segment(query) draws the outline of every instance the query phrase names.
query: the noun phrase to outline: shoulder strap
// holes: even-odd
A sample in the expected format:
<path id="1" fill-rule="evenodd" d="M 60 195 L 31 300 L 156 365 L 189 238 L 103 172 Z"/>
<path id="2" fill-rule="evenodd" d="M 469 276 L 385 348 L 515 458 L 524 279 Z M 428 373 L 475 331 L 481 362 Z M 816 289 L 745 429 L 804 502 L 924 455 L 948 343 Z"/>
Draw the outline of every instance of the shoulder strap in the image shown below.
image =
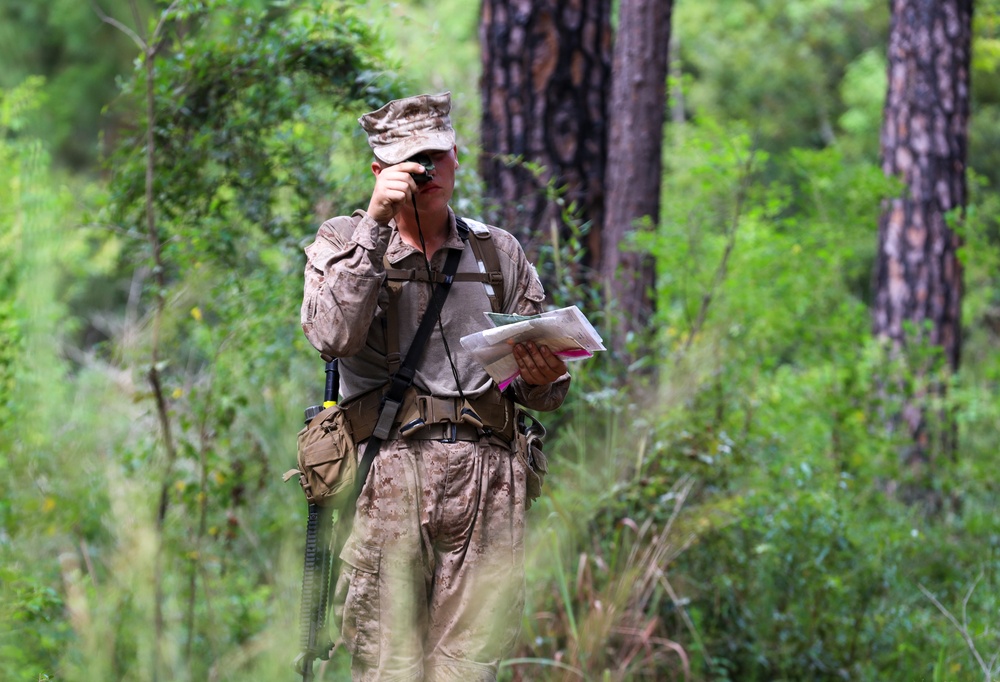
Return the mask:
<path id="1" fill-rule="evenodd" d="M 386 267 L 387 276 L 386 287 L 388 299 L 385 311 L 383 331 L 385 335 L 387 371 L 389 377 L 393 376 L 399 369 L 401 361 L 401 355 L 399 345 L 399 334 L 397 308 L 397 302 L 402 290 L 403 278 L 394 279 L 387 274 L 393 270 Z M 388 259 L 386 258 L 385 263 L 388 267 Z"/>
<path id="2" fill-rule="evenodd" d="M 480 273 L 485 277 L 484 284 L 493 312 L 503 312 L 504 292 L 504 281 L 495 244 L 493 240 L 489 228 L 484 224 L 473 219 L 455 217 L 457 223 L 466 226 L 473 238 L 469 240 L 479 265 Z"/>

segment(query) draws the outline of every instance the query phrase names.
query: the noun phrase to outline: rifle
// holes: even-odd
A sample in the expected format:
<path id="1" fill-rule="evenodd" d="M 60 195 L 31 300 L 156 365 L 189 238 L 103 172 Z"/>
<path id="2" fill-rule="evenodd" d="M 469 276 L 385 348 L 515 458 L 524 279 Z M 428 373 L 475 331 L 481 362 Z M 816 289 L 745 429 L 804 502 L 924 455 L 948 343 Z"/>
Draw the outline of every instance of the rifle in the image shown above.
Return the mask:
<path id="1" fill-rule="evenodd" d="M 308 504 L 308 510 L 300 616 L 300 639 L 301 651 L 294 661 L 296 672 L 302 676 L 303 682 L 314 681 L 313 665 L 316 659 L 328 660 L 333 646 L 327 627 L 331 585 L 334 574 L 334 552 L 331 546 L 333 508 L 329 506 L 322 507 L 316 504 Z M 336 404 L 339 392 L 339 371 L 337 359 L 326 362 L 326 379 L 323 404 L 310 406 L 305 411 L 305 423 L 327 408 Z"/>

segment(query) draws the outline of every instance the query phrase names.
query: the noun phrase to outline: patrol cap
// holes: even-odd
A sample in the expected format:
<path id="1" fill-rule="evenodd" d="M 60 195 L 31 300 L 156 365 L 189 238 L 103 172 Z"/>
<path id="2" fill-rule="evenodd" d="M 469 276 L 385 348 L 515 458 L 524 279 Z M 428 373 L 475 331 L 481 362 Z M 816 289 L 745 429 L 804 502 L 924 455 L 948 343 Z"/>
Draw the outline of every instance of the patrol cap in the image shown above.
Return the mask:
<path id="1" fill-rule="evenodd" d="M 366 114 L 359 118 L 359 123 L 368 135 L 368 141 L 377 159 L 390 166 L 406 160 L 421 151 L 441 151 L 451 149 L 455 144 L 455 132 L 450 121 L 451 92 L 435 95 L 426 94 L 390 101 L 378 110 Z"/>

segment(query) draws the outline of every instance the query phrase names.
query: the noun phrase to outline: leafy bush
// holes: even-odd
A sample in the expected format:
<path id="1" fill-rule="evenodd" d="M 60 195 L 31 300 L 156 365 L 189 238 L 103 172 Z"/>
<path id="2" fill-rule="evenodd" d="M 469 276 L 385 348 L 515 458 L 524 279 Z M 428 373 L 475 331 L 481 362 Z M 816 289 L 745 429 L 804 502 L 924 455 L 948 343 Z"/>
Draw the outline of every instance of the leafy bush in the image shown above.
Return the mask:
<path id="1" fill-rule="evenodd" d="M 0 443 L 0 469 L 5 472 L 0 507 L 0 553 L 12 576 L 2 615 L 21 613 L 47 593 L 54 596 L 26 631 L 3 632 L 0 677 L 15 679 L 51 675 L 68 680 L 170 677 L 176 679 L 272 678 L 291 671 L 297 591 L 292 581 L 302 572 L 289 553 L 299 539 L 300 496 L 280 484 L 280 472 L 294 461 L 294 437 L 303 407 L 320 396 L 322 367 L 298 331 L 297 313 L 301 292 L 301 239 L 314 231 L 325 200 L 349 201 L 357 181 L 335 182 L 327 174 L 333 153 L 353 155 L 362 138 L 346 136 L 334 150 L 326 124 L 337 119 L 339 106 L 359 107 L 388 97 L 394 84 L 372 52 L 375 41 L 350 5 L 254 8 L 257 3 L 180 2 L 160 18 L 177 29 L 152 62 L 153 121 L 144 114 L 146 73 L 142 59 L 115 110 L 138 123 L 115 131 L 107 197 L 81 190 L 73 207 L 47 172 L 38 143 L 18 157 L 37 178 L 4 163 L 2 193 L 12 186 L 34 191 L 1 224 L 0 251 L 27 256 L 3 261 L 2 286 L 15 288 L 14 339 L 0 369 L 0 398 L 18 409 L 14 442 Z M 146 204 L 146 125 L 154 125 L 152 204 Z M 50 236 L 17 231 L 28 208 Z M 82 278 L 64 289 L 59 265 Z M 72 354 L 72 369 L 58 355 L 63 341 Z M 79 319 L 82 340 L 62 320 Z M 8 370 L 16 380 L 17 394 L 8 395 Z M 0 135 L 1 158 L 10 158 Z"/>
<path id="2" fill-rule="evenodd" d="M 958 630 L 922 591 L 938 595 L 953 609 L 980 573 L 967 627 L 987 661 L 997 644 L 987 627 L 997 576 L 996 550 L 979 539 L 997 537 L 1000 526 L 982 513 L 998 500 L 983 458 L 996 399 L 976 373 L 957 376 L 948 401 L 965 407 L 959 465 L 935 472 L 936 486 L 962 505 L 943 517 L 928 517 L 898 500 L 894 491 L 907 474 L 898 461 L 899 444 L 881 421 L 893 408 L 877 388 L 886 360 L 869 334 L 866 304 L 880 197 L 892 187 L 875 166 L 844 162 L 837 149 L 795 151 L 776 159 L 754 150 L 750 135 L 706 120 L 686 127 L 671 154 L 663 223 L 657 232 L 638 235 L 634 246 L 656 253 L 659 265 L 660 392 L 637 403 L 634 393 L 607 391 L 599 363 L 580 369 L 552 451 L 554 489 L 535 542 L 558 552 L 538 558 L 528 582 L 536 586 L 520 661 L 511 673 L 515 679 L 867 680 L 982 679 L 982 671 Z M 672 552 L 643 567 L 624 567 L 620 556 L 650 557 L 662 528 L 669 528 Z M 607 638 L 586 648 L 580 622 L 596 611 L 607 615 Z M 966 228 L 976 260 L 985 263 L 997 252 L 976 222 Z M 644 600 L 631 599 L 615 585 L 640 586 L 639 575 L 662 574 Z M 681 482 L 689 482 L 680 511 L 675 508 Z"/>

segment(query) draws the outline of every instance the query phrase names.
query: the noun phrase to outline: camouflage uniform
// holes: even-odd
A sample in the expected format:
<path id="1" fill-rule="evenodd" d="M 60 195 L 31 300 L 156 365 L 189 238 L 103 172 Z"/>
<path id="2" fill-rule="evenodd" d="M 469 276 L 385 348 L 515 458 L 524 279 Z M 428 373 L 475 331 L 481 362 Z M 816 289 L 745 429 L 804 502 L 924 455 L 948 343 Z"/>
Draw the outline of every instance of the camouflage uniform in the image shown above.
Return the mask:
<path id="1" fill-rule="evenodd" d="M 352 653 L 354 680 L 495 680 L 501 656 L 515 643 L 524 601 L 523 566 L 525 471 L 508 444 L 488 435 L 457 442 L 401 438 L 386 441 L 381 449 L 359 499 L 354 527 L 341 555 L 344 565 L 335 593 L 335 614 L 346 648 Z M 424 255 L 404 242 L 392 221 L 380 225 L 363 211 L 326 221 L 307 250 L 302 325 L 308 339 L 321 353 L 340 358 L 343 403 L 383 386 L 388 381 L 386 312 L 391 296 L 385 284 L 385 260 L 395 269 L 424 269 Z M 464 352 L 458 339 L 487 325 L 483 312 L 492 309 L 482 282 L 454 282 L 440 317 L 464 397 L 473 399 L 497 388 L 479 364 Z M 503 312 L 534 315 L 542 310 L 543 292 L 537 276 L 516 240 L 505 231 L 490 226 L 505 282 Z M 457 400 L 459 392 L 438 326 L 434 329 L 419 363 L 413 386 L 422 394 Z M 430 300 L 431 288 L 426 282 L 407 282 L 395 302 L 400 337 L 398 347 L 404 356 Z M 554 410 L 562 401 L 570 384 L 568 374 L 551 384 L 533 387 L 517 378 L 510 389 L 518 403 L 535 410 Z M 441 270 L 449 250 L 462 249 L 458 272 L 475 272 L 479 267 L 472 249 L 458 236 L 454 215 L 449 211 L 450 235 L 431 260 L 432 270 Z"/>

